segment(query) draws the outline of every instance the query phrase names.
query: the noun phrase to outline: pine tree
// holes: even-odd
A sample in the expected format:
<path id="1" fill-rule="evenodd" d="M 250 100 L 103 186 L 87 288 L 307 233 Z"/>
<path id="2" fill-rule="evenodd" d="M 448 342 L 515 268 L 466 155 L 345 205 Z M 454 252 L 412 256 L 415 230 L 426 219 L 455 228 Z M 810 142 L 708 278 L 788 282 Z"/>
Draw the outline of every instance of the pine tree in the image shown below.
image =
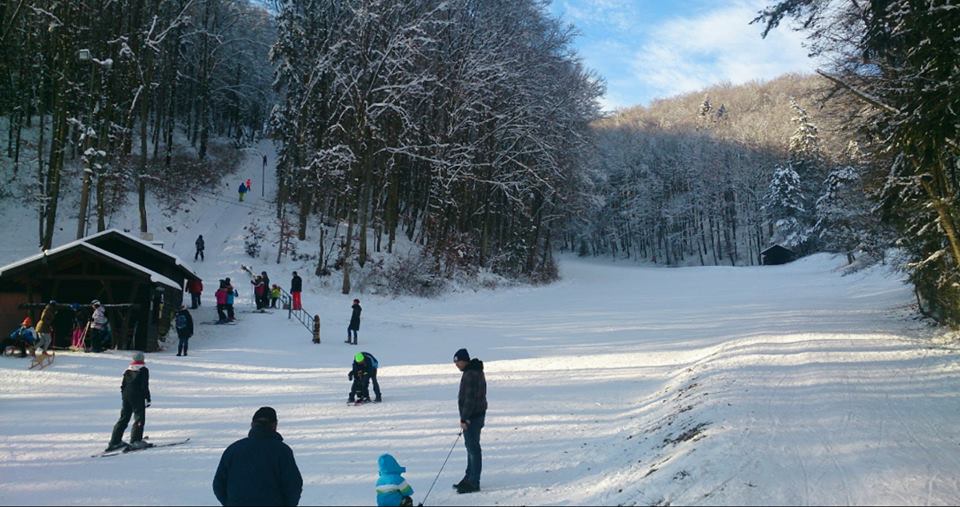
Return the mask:
<path id="1" fill-rule="evenodd" d="M 764 201 L 764 209 L 773 222 L 774 232 L 771 238 L 772 242 L 781 244 L 789 248 L 800 248 L 805 245 L 809 237 L 809 228 L 806 224 L 808 213 L 804 205 L 804 196 L 802 192 L 800 176 L 790 163 L 776 167 Z"/>

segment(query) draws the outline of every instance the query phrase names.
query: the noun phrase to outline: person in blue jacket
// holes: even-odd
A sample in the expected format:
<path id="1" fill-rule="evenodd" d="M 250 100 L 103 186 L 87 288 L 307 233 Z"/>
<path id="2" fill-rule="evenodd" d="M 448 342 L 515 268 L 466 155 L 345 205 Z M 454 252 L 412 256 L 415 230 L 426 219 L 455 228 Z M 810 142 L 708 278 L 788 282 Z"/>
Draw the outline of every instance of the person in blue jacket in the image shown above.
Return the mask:
<path id="1" fill-rule="evenodd" d="M 283 438 L 277 431 L 277 413 L 272 407 L 262 407 L 254 413 L 248 437 L 233 443 L 223 453 L 213 481 L 213 490 L 220 503 L 225 506 L 251 506 L 258 505 L 281 506 L 297 506 L 301 498 L 303 482 L 291 448 L 283 442 Z"/>
<path id="2" fill-rule="evenodd" d="M 412 498 L 413 489 L 401 475 L 406 471 L 406 468 L 401 466 L 391 454 L 383 454 L 378 458 L 379 473 L 379 477 L 376 484 L 377 498 L 377 506 L 413 506 Z"/>
<path id="3" fill-rule="evenodd" d="M 249 190 L 244 182 L 241 182 L 241 183 L 238 189 L 239 197 L 239 201 L 243 203 L 244 197 L 244 196 Z"/>

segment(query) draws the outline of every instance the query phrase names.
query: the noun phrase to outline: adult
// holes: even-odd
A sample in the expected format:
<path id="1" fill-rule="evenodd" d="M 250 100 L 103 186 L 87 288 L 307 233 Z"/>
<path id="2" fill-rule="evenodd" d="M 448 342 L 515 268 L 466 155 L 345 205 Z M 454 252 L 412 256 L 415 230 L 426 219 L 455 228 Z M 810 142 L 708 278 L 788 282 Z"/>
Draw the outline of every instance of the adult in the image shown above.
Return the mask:
<path id="1" fill-rule="evenodd" d="M 213 480 L 213 490 L 221 505 L 260 505 L 297 506 L 302 492 L 303 481 L 291 448 L 283 442 L 283 438 L 277 431 L 277 413 L 272 407 L 262 407 L 255 412 L 247 438 L 234 442 L 223 453 Z"/>
<path id="2" fill-rule="evenodd" d="M 359 299 L 354 299 L 353 301 L 351 318 L 348 327 L 348 337 L 345 343 L 351 343 L 355 345 L 358 343 L 358 332 L 360 325 L 360 318 L 362 310 Z"/>
<path id="3" fill-rule="evenodd" d="M 121 386 L 122 404 L 121 415 L 114 427 L 110 441 L 106 450 L 108 452 L 125 447 L 140 448 L 149 446 L 143 439 L 143 435 L 145 423 L 145 409 L 151 405 L 151 397 L 149 387 L 149 370 L 145 365 L 143 352 L 134 352 L 131 363 L 124 372 Z M 132 416 L 134 420 L 131 431 L 129 444 L 123 443 L 122 438 Z"/>
<path id="4" fill-rule="evenodd" d="M 239 201 L 242 203 L 244 199 L 244 195 L 249 191 L 246 185 L 242 181 L 238 189 L 239 197 Z"/>
<path id="5" fill-rule="evenodd" d="M 198 237 L 195 242 L 196 249 L 195 256 L 195 262 L 199 258 L 202 262 L 204 259 L 204 251 L 205 245 L 204 240 L 201 233 Z"/>
<path id="6" fill-rule="evenodd" d="M 373 355 L 368 352 L 358 352 L 354 357 L 351 370 L 348 376 L 348 380 L 360 379 L 359 389 L 352 389 L 348 399 L 350 402 L 354 401 L 355 390 L 359 392 L 360 397 L 357 401 L 369 401 L 369 385 L 372 381 L 375 397 L 374 402 L 381 402 L 382 400 L 380 388 L 377 379 L 378 361 Z"/>
<path id="7" fill-rule="evenodd" d="M 480 434 L 485 422 L 485 414 L 487 410 L 486 385 L 482 362 L 475 358 L 471 359 L 468 352 L 465 348 L 461 348 L 454 354 L 454 362 L 456 366 L 462 373 L 459 389 L 458 402 L 461 428 L 467 453 L 467 466 L 464 478 L 454 486 L 457 492 L 461 494 L 479 491 L 482 463 L 482 452 L 480 444 Z"/>
<path id="8" fill-rule="evenodd" d="M 258 311 L 263 309 L 262 302 L 263 304 L 263 296 L 266 291 L 262 276 L 258 275 L 250 282 L 254 287 L 254 297 L 256 305 L 256 308 Z"/>
<path id="9" fill-rule="evenodd" d="M 203 289 L 203 285 L 201 279 L 194 279 L 187 282 L 185 291 L 189 292 L 191 296 L 191 309 L 197 309 L 201 304 L 201 296 Z"/>
<path id="10" fill-rule="evenodd" d="M 302 308 L 301 294 L 302 290 L 302 279 L 295 270 L 292 277 L 290 293 L 292 297 L 292 310 L 301 310 Z"/>
<path id="11" fill-rule="evenodd" d="M 261 307 L 266 309 L 269 305 L 270 293 L 271 286 L 270 281 L 266 271 L 262 271 L 261 275 L 264 289 L 261 298 Z"/>
<path id="12" fill-rule="evenodd" d="M 91 303 L 93 310 L 90 321 L 90 330 L 89 328 L 87 343 L 93 352 L 100 353 L 104 348 L 105 344 L 104 342 L 107 336 L 107 330 L 108 320 L 105 314 L 105 311 L 99 300 L 93 300 Z"/>
<path id="13" fill-rule="evenodd" d="M 194 326 L 192 317 L 184 304 L 177 313 L 175 319 L 175 325 L 179 340 L 177 356 L 188 356 L 188 342 L 194 331 Z"/>
<path id="14" fill-rule="evenodd" d="M 53 340 L 52 338 L 53 322 L 57 312 L 56 307 L 56 301 L 51 300 L 44 308 L 35 328 L 36 336 L 36 347 L 40 349 L 45 355 L 52 344 Z"/>

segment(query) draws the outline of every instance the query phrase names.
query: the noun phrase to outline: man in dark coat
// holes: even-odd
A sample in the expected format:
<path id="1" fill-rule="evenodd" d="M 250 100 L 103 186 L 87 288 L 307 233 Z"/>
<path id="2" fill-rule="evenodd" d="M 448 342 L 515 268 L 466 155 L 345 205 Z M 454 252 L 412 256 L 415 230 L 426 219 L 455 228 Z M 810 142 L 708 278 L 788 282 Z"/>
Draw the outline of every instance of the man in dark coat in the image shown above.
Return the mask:
<path id="1" fill-rule="evenodd" d="M 175 317 L 175 325 L 179 340 L 177 356 L 188 356 L 188 344 L 189 338 L 194 334 L 194 326 L 192 317 L 187 309 L 185 305 L 181 305 L 181 309 L 177 313 Z"/>
<path id="2" fill-rule="evenodd" d="M 480 480 L 482 465 L 482 453 L 480 443 L 480 434 L 485 422 L 485 414 L 487 410 L 486 385 L 482 362 L 475 358 L 471 359 L 466 349 L 459 349 L 454 356 L 454 362 L 456 366 L 462 373 L 459 389 L 458 402 L 460 418 L 460 424 L 468 457 L 467 466 L 464 478 L 453 487 L 461 494 L 479 491 Z"/>
<path id="3" fill-rule="evenodd" d="M 291 448 L 284 443 L 282 437 L 277 431 L 277 413 L 272 407 L 262 407 L 254 414 L 248 437 L 233 443 L 224 451 L 213 481 L 213 490 L 220 503 L 225 506 L 269 505 L 274 506 L 297 506 L 300 500 L 303 482 Z"/>
<path id="4" fill-rule="evenodd" d="M 149 447 L 147 443 L 143 441 L 143 436 L 145 421 L 145 409 L 150 406 L 151 398 L 149 387 L 149 371 L 144 362 L 144 353 L 138 351 L 133 356 L 132 361 L 124 373 L 121 386 L 122 400 L 122 408 L 120 417 L 114 427 L 110 442 L 106 451 L 111 451 L 128 446 L 121 439 L 133 414 L 134 421 L 130 436 L 130 447 L 134 448 Z"/>
<path id="5" fill-rule="evenodd" d="M 302 291 L 302 279 L 295 270 L 292 277 L 290 291 L 292 298 L 292 310 L 298 310 L 302 309 L 301 293 Z"/>
<path id="6" fill-rule="evenodd" d="M 202 235 L 199 235 L 195 242 L 196 249 L 195 258 L 195 262 L 199 258 L 202 262 L 204 259 L 204 254 L 205 244 Z"/>
<path id="7" fill-rule="evenodd" d="M 362 310 L 359 299 L 354 299 L 353 302 L 351 319 L 348 328 L 348 338 L 344 343 L 351 343 L 355 345 L 357 344 L 358 336 L 358 332 L 360 325 L 360 317 Z M 352 338 L 350 337 L 352 332 Z"/>
<path id="8" fill-rule="evenodd" d="M 261 299 L 261 307 L 265 308 L 269 307 L 270 289 L 271 288 L 270 281 L 266 271 L 263 271 L 261 274 L 264 286 L 264 290 Z"/>

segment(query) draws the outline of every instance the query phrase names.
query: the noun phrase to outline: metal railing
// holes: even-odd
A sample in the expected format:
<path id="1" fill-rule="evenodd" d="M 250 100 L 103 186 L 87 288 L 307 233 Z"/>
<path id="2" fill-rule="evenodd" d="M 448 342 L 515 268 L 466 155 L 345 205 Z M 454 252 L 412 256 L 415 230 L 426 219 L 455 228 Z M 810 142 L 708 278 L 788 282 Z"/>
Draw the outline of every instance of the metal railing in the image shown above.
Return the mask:
<path id="1" fill-rule="evenodd" d="M 304 326 L 312 335 L 313 343 L 320 343 L 320 322 L 319 315 L 312 315 L 301 307 L 300 309 L 294 309 L 292 295 L 281 287 L 281 298 L 282 308 L 287 309 L 288 313 L 288 319 L 294 318 Z"/>

